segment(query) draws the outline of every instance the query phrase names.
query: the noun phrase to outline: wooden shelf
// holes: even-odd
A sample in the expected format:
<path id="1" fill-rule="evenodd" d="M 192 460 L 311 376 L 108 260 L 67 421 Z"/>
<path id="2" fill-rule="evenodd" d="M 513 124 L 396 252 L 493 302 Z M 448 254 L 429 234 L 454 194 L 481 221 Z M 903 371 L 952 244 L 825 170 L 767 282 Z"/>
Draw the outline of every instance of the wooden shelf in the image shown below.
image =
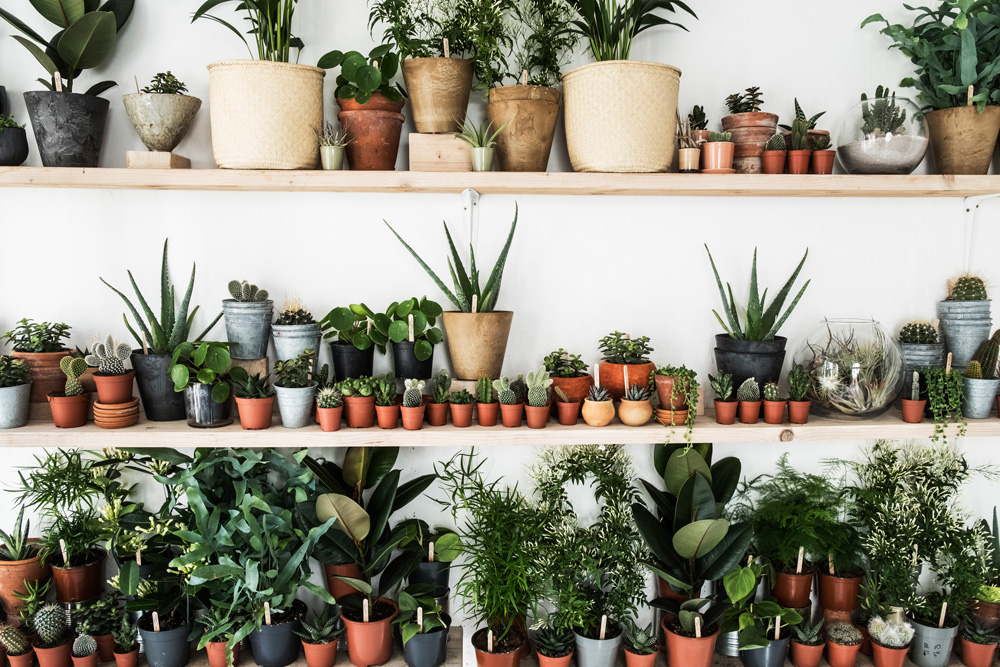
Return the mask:
<path id="1" fill-rule="evenodd" d="M 457 193 L 471 188 L 483 194 L 536 195 L 636 195 L 659 196 L 814 197 L 966 197 L 1000 192 L 1000 176 L 959 176 L 919 175 L 915 176 L 646 174 L 470 172 L 446 173 L 396 171 L 392 172 L 333 171 L 245 171 L 214 169 L 178 170 L 99 168 L 91 169 L 66 168 L 0 167 L 0 187 L 30 187 L 108 189 L 322 192 L 413 193 Z"/>
<path id="2" fill-rule="evenodd" d="M 616 421 L 604 428 L 591 427 L 580 421 L 576 426 L 562 426 L 551 420 L 544 429 L 529 429 L 525 423 L 517 428 L 471 426 L 467 428 L 425 426 L 420 430 L 349 429 L 345 425 L 338 432 L 322 432 L 317 425 L 292 430 L 283 428 L 277 416 L 271 429 L 257 431 L 243 430 L 237 422 L 230 426 L 216 429 L 194 429 L 183 422 L 148 422 L 142 419 L 137 426 L 118 430 L 104 430 L 92 424 L 76 429 L 58 429 L 49 421 L 32 421 L 21 429 L 0 430 L 0 447 L 66 447 L 99 448 L 106 446 L 160 447 L 271 447 L 286 448 L 376 446 L 465 446 L 617 444 L 647 444 L 666 441 L 683 442 L 685 429 L 681 425 L 672 429 L 653 422 L 641 427 L 628 427 Z M 711 414 L 697 418 L 692 438 L 696 442 L 738 443 L 779 442 L 816 442 L 820 441 L 925 438 L 933 434 L 933 424 L 927 420 L 920 424 L 907 424 L 901 421 L 898 411 L 891 411 L 873 420 L 849 422 L 812 417 L 807 425 L 768 425 L 761 422 L 755 425 L 718 425 Z M 1000 437 L 1000 419 L 969 420 L 967 437 Z M 947 429 L 949 437 L 956 435 L 954 426 Z"/>

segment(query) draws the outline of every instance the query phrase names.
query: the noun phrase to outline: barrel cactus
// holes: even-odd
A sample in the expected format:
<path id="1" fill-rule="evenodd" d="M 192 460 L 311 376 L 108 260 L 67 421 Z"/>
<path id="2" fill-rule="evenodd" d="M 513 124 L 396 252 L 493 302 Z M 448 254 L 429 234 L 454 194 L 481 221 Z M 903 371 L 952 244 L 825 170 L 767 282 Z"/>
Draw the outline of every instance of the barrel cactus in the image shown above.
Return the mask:
<path id="1" fill-rule="evenodd" d="M 64 611 L 58 605 L 49 603 L 43 606 L 35 613 L 32 624 L 39 637 L 43 647 L 54 647 L 62 641 L 66 632 L 66 619 Z"/>
<path id="2" fill-rule="evenodd" d="M 764 151 L 782 151 L 786 150 L 786 144 L 784 136 L 780 133 L 776 133 L 770 137 L 766 143 Z"/>
<path id="3" fill-rule="evenodd" d="M 491 404 L 494 402 L 493 395 L 493 386 L 489 377 L 484 376 L 477 379 L 477 394 L 478 402 L 484 404 Z"/>
<path id="4" fill-rule="evenodd" d="M 93 655 L 97 652 L 98 648 L 96 641 L 93 637 L 87 634 L 81 634 L 75 638 L 72 648 L 72 656 L 78 658 L 84 658 Z"/>
<path id="5" fill-rule="evenodd" d="M 951 301 L 983 301 L 988 300 L 987 292 L 985 283 L 982 278 L 970 274 L 966 274 L 959 277 L 953 281 L 948 299 Z"/>
<path id="6" fill-rule="evenodd" d="M 3 624 L 0 628 L 0 643 L 9 656 L 19 656 L 28 652 L 31 648 L 30 644 L 23 634 L 18 628 Z"/>
<path id="7" fill-rule="evenodd" d="M 863 638 L 859 629 L 853 625 L 848 623 L 836 623 L 829 627 L 826 632 L 828 640 L 839 645 L 850 646 L 861 645 Z"/>
<path id="8" fill-rule="evenodd" d="M 239 281 L 233 280 L 228 283 L 228 290 L 231 295 L 236 301 L 246 303 L 267 301 L 269 295 L 268 291 L 260 289 L 255 285 L 251 284 L 246 281 Z"/>
<path id="9" fill-rule="evenodd" d="M 528 373 L 525 379 L 525 383 L 527 388 L 527 401 L 529 406 L 536 407 L 544 407 L 548 402 L 548 387 L 553 383 L 544 365 L 534 371 Z"/>
<path id="10" fill-rule="evenodd" d="M 131 354 L 132 348 L 126 343 L 118 343 L 109 335 L 104 343 L 99 342 L 95 343 L 91 354 L 85 357 L 86 364 L 91 367 L 97 367 L 99 374 L 113 376 L 125 375 L 126 371 L 123 363 Z"/>
<path id="11" fill-rule="evenodd" d="M 423 390 L 426 384 L 425 381 L 416 379 L 409 379 L 404 381 L 403 407 L 412 408 L 419 408 L 423 403 Z"/>
<path id="12" fill-rule="evenodd" d="M 493 382 L 493 386 L 496 391 L 499 402 L 504 405 L 514 405 L 519 401 L 516 393 L 512 388 L 512 384 L 510 379 L 506 377 L 502 377 Z"/>
<path id="13" fill-rule="evenodd" d="M 68 397 L 81 395 L 84 391 L 83 387 L 79 379 L 88 369 L 88 365 L 84 358 L 63 357 L 60 362 L 60 368 L 67 378 L 65 385 L 64 394 Z"/>
<path id="14" fill-rule="evenodd" d="M 764 400 L 769 401 L 779 401 L 779 388 L 776 382 L 769 382 L 764 385 L 763 396 Z"/>
<path id="15" fill-rule="evenodd" d="M 924 320 L 914 320 L 906 324 L 900 329 L 899 336 L 899 342 L 906 344 L 936 344 L 938 341 L 938 334 L 937 330 L 932 323 Z"/>
<path id="16" fill-rule="evenodd" d="M 746 402 L 757 402 L 761 400 L 760 389 L 754 377 L 750 377 L 741 384 L 737 392 L 737 397 L 739 401 Z"/>
<path id="17" fill-rule="evenodd" d="M 296 299 L 285 304 L 274 324 L 280 326 L 298 325 L 315 324 L 315 320 L 312 314 L 303 307 Z"/>
<path id="18" fill-rule="evenodd" d="M 341 407 L 343 403 L 342 393 L 338 388 L 332 387 L 325 387 L 318 392 L 317 397 L 317 404 L 319 408 L 325 409 Z"/>

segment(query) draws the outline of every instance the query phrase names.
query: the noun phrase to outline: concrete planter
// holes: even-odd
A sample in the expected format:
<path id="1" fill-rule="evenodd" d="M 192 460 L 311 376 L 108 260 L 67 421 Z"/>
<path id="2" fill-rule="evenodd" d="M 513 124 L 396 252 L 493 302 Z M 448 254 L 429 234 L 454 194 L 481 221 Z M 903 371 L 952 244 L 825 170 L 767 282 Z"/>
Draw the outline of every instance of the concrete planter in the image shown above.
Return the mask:
<path id="1" fill-rule="evenodd" d="M 980 344 L 989 337 L 992 329 L 992 322 L 988 320 L 973 321 L 963 320 L 955 321 L 941 318 L 941 325 L 942 333 L 945 340 L 946 351 L 952 353 L 953 357 L 952 362 L 953 367 L 961 369 L 966 367 L 973 357 Z"/>
<path id="2" fill-rule="evenodd" d="M 266 356 L 271 330 L 271 323 L 273 312 L 273 301 L 267 300 L 260 302 L 240 302 L 233 299 L 227 299 L 222 302 L 227 337 L 227 341 L 235 344 L 230 347 L 231 358 L 240 360 L 259 359 Z"/>
<path id="3" fill-rule="evenodd" d="M 189 129 L 202 104 L 202 100 L 191 96 L 175 94 L 138 93 L 125 95 L 123 100 L 126 111 L 143 144 L 151 151 L 170 152 L 180 143 Z"/>
<path id="4" fill-rule="evenodd" d="M 996 400 L 997 392 L 1000 387 L 1000 379 L 979 379 L 965 378 L 963 384 L 962 415 L 968 419 L 986 419 L 990 417 L 991 411 Z"/>
<path id="5" fill-rule="evenodd" d="M 33 91 L 23 93 L 41 159 L 44 167 L 97 167 L 104 137 L 105 125 L 110 103 L 105 98 L 66 92 Z"/>
<path id="6" fill-rule="evenodd" d="M 287 428 L 302 428 L 312 423 L 311 417 L 315 399 L 317 384 L 313 382 L 312 386 L 301 388 L 288 388 L 275 385 L 277 400 L 283 426 Z"/>
<path id="7" fill-rule="evenodd" d="M 28 420 L 29 414 L 31 382 L 17 386 L 0 388 L 0 429 L 11 429 L 25 426 Z"/>

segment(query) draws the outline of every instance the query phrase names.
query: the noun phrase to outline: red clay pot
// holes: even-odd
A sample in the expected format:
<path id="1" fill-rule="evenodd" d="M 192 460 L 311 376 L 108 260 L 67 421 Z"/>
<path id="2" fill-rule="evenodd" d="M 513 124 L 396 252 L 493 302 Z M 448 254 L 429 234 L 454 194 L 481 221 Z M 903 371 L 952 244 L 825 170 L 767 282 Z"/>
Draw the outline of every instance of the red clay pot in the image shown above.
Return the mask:
<path id="1" fill-rule="evenodd" d="M 490 404 L 477 403 L 477 421 L 480 426 L 489 427 L 497 425 L 499 409 L 499 403 L 495 402 Z"/>
<path id="2" fill-rule="evenodd" d="M 96 562 L 78 566 L 73 566 L 66 568 L 51 564 L 53 580 L 57 599 L 61 604 L 88 601 L 93 599 L 100 595 L 104 580 L 103 571 L 106 553 L 99 550 Z"/>
<path id="3" fill-rule="evenodd" d="M 336 599 L 354 593 L 358 592 L 355 588 L 337 578 L 338 576 L 356 579 L 363 579 L 362 574 L 359 568 L 355 563 L 341 565 L 332 565 L 324 564 L 323 567 L 326 587 L 329 593 Z"/>
<path id="4" fill-rule="evenodd" d="M 474 405 L 470 404 L 450 404 L 451 416 L 452 422 L 455 427 L 468 427 L 472 425 Z"/>
<path id="5" fill-rule="evenodd" d="M 227 667 L 227 658 L 226 641 L 220 642 L 210 642 L 205 646 L 208 660 L 209 667 Z M 240 654 L 240 643 L 235 643 L 232 648 L 233 664 L 238 666 Z"/>
<path id="6" fill-rule="evenodd" d="M 927 400 L 920 400 L 914 401 L 906 398 L 901 399 L 902 407 L 902 418 L 905 423 L 920 423 L 923 421 L 924 411 Z"/>
<path id="7" fill-rule="evenodd" d="M 520 661 L 530 651 L 526 639 L 521 647 L 505 653 L 488 653 L 480 649 L 473 643 L 477 664 L 478 667 L 519 667 Z M 473 639 L 481 633 L 486 634 L 487 628 L 482 628 L 474 633 Z"/>
<path id="8" fill-rule="evenodd" d="M 552 393 L 555 394 L 555 389 L 558 388 L 566 395 L 570 402 L 580 402 L 588 396 L 590 388 L 593 384 L 593 376 L 589 374 L 584 374 L 578 377 L 564 378 L 552 376 Z"/>
<path id="9" fill-rule="evenodd" d="M 380 406 L 376 405 L 376 412 L 379 428 L 384 429 L 394 429 L 398 427 L 400 419 L 400 405 L 397 404 L 389 406 Z"/>
<path id="10" fill-rule="evenodd" d="M 788 173 L 799 175 L 808 173 L 809 169 L 809 164 L 812 151 L 806 150 L 790 150 L 787 155 L 788 163 Z"/>
<path id="11" fill-rule="evenodd" d="M 690 384 L 689 379 L 663 375 L 654 375 L 655 390 L 662 410 L 677 410 L 685 408 Z M 675 382 L 678 387 L 675 397 L 671 396 Z"/>
<path id="12" fill-rule="evenodd" d="M 400 112 L 405 101 L 390 102 L 380 93 L 376 92 L 366 104 L 360 105 L 354 100 L 337 100 L 342 110 L 337 114 L 349 142 L 346 147 L 347 159 L 352 170 L 371 170 L 390 171 L 395 169 L 399 148 L 400 138 L 404 117 Z"/>
<path id="13" fill-rule="evenodd" d="M 683 602 L 690 600 L 690 597 L 684 594 L 678 592 L 671 588 L 667 581 L 657 575 L 656 580 L 659 597 L 665 597 L 677 600 Z"/>
<path id="14" fill-rule="evenodd" d="M 15 597 L 15 593 L 25 593 L 25 581 L 32 583 L 49 580 L 51 574 L 51 570 L 47 562 L 42 559 L 40 551 L 34 557 L 19 561 L 0 561 L 0 602 L 10 621 L 16 619 L 18 610 L 23 606 L 24 602 Z M 39 538 L 30 538 L 29 542 L 37 544 Z"/>
<path id="15" fill-rule="evenodd" d="M 797 424 L 807 424 L 811 405 L 811 400 L 797 401 L 788 400 L 788 413 L 790 423 Z"/>
<path id="16" fill-rule="evenodd" d="M 353 428 L 369 428 L 374 426 L 376 420 L 375 401 L 374 396 L 360 397 L 362 396 L 345 396 L 343 399 L 344 416 L 348 427 Z"/>
<path id="17" fill-rule="evenodd" d="M 39 667 L 69 667 L 72 663 L 71 652 L 72 640 L 68 639 L 61 644 L 53 648 L 42 648 L 35 646 L 34 648 Z"/>
<path id="18" fill-rule="evenodd" d="M 827 641 L 827 660 L 830 667 L 855 667 L 858 654 L 860 650 L 860 644 L 851 646 L 847 646 Z"/>
<path id="19" fill-rule="evenodd" d="M 67 397 L 53 393 L 48 394 L 48 399 L 51 409 L 53 420 L 56 427 L 65 428 L 71 428 L 82 427 L 87 423 L 88 413 L 90 405 L 90 394 L 86 392 L 80 395 Z"/>
<path id="20" fill-rule="evenodd" d="M 871 641 L 870 634 L 866 626 L 861 626 L 859 629 L 862 635 L 862 641 L 860 653 L 868 656 L 872 656 L 874 643 Z"/>
<path id="21" fill-rule="evenodd" d="M 813 174 L 824 175 L 828 175 L 833 173 L 833 169 L 836 151 L 831 149 L 829 150 L 816 150 L 812 151 L 812 170 Z"/>
<path id="22" fill-rule="evenodd" d="M 793 639 L 790 643 L 791 660 L 794 667 L 818 667 L 823 655 L 825 645 L 821 644 L 814 646 L 805 645 L 798 642 Z"/>
<path id="23" fill-rule="evenodd" d="M 97 653 L 84 657 L 71 656 L 72 665 L 75 667 L 96 667 L 99 663 L 99 657 Z"/>
<path id="24" fill-rule="evenodd" d="M 342 617 L 344 623 L 350 661 L 357 667 L 368 667 L 372 665 L 383 665 L 391 658 L 392 650 L 392 621 L 398 614 L 398 607 L 394 601 L 379 597 L 379 601 L 390 604 L 395 610 L 389 617 L 367 623 L 359 622 Z"/>
<path id="25" fill-rule="evenodd" d="M 744 401 L 739 401 L 739 419 L 741 423 L 748 424 L 755 424 L 758 422 L 761 405 L 761 401 L 752 402 Z"/>
<path id="26" fill-rule="evenodd" d="M 809 603 L 813 579 L 813 573 L 789 574 L 778 572 L 775 577 L 775 582 L 772 590 L 772 594 L 781 606 L 796 608 L 806 607 Z"/>
<path id="27" fill-rule="evenodd" d="M 731 142 L 709 142 L 702 145 L 701 150 L 702 170 L 732 169 L 735 149 L 735 143 Z"/>
<path id="28" fill-rule="evenodd" d="M 862 577 L 839 577 L 825 573 L 819 573 L 819 597 L 820 605 L 824 610 L 844 611 L 853 612 L 858 606 L 861 581 Z"/>
<path id="29" fill-rule="evenodd" d="M 661 627 L 664 633 L 669 664 L 673 667 L 712 667 L 716 642 L 719 632 L 718 626 L 713 633 L 699 638 L 687 637 L 676 634 L 669 629 L 664 618 L 661 622 Z"/>
<path id="30" fill-rule="evenodd" d="M 658 652 L 646 655 L 641 655 L 633 653 L 626 648 L 624 651 L 626 667 L 654 667 L 658 656 Z"/>
<path id="31" fill-rule="evenodd" d="M 417 430 L 421 429 L 424 421 L 425 409 L 426 406 L 423 404 L 416 407 L 401 407 L 401 413 L 404 430 Z"/>
<path id="32" fill-rule="evenodd" d="M 93 636 L 98 646 L 98 655 L 100 662 L 111 662 L 114 658 L 114 651 L 115 643 L 113 635 L 108 634 L 106 635 L 95 635 Z"/>
<path id="33" fill-rule="evenodd" d="M 317 407 L 316 411 L 321 430 L 325 432 L 331 432 L 338 431 L 341 426 L 341 422 L 343 411 L 343 404 L 339 407 L 333 408 L 321 408 Z"/>
<path id="34" fill-rule="evenodd" d="M 273 408 L 275 396 L 265 398 L 258 398 L 254 399 L 235 397 L 241 425 L 244 430 L 260 430 L 270 428 L 272 424 Z"/>
<path id="35" fill-rule="evenodd" d="M 66 379 L 59 366 L 62 358 L 70 355 L 69 349 L 57 352 L 34 353 L 14 351 L 10 354 L 15 358 L 22 359 L 28 364 L 31 374 L 30 402 L 37 403 L 45 403 L 49 393 L 64 391 Z"/>
<path id="36" fill-rule="evenodd" d="M 783 150 L 771 151 L 764 150 L 761 155 L 762 163 L 762 170 L 764 174 L 783 174 L 785 166 L 787 152 Z"/>
<path id="37" fill-rule="evenodd" d="M 784 414 L 787 401 L 767 401 L 763 401 L 764 419 L 765 423 L 770 424 L 782 424 L 784 420 Z"/>
<path id="38" fill-rule="evenodd" d="M 519 427 L 522 422 L 524 414 L 524 403 L 519 403 L 511 405 L 500 404 L 503 427 Z"/>
<path id="39" fill-rule="evenodd" d="M 539 667 L 569 667 L 572 658 L 575 652 L 571 651 L 568 655 L 556 658 L 545 656 L 536 651 Z"/>
<path id="40" fill-rule="evenodd" d="M 93 375 L 99 402 L 108 405 L 122 404 L 130 402 L 133 397 L 133 391 L 134 371 L 130 370 L 123 375 L 102 375 L 97 373 Z"/>
<path id="41" fill-rule="evenodd" d="M 624 378 L 624 369 L 626 365 L 603 361 L 599 368 L 599 378 L 600 384 L 607 388 L 613 399 L 620 400 L 625 394 Z M 655 369 L 655 364 L 650 362 L 642 364 L 628 364 L 628 371 L 629 385 L 639 385 L 643 387 L 648 387 L 649 377 Z"/>
<path id="42" fill-rule="evenodd" d="M 333 641 L 325 644 L 312 644 L 302 641 L 303 648 L 307 667 L 333 667 L 336 662 L 339 639 L 334 639 Z"/>
<path id="43" fill-rule="evenodd" d="M 430 426 L 443 426 L 447 423 L 448 409 L 449 403 L 426 403 L 426 412 L 425 414 L 427 422 Z"/>
<path id="44" fill-rule="evenodd" d="M 8 662 L 9 660 L 10 667 L 33 667 L 35 660 L 35 654 L 33 650 L 29 648 L 27 652 L 21 655 L 16 656 L 6 655 Z"/>
<path id="45" fill-rule="evenodd" d="M 138 658 L 139 652 L 137 648 L 132 651 L 127 653 L 122 653 L 114 652 L 114 659 L 116 663 L 116 667 L 137 667 L 138 663 Z"/>
<path id="46" fill-rule="evenodd" d="M 525 406 L 526 419 L 529 428 L 539 429 L 544 428 L 549 419 L 551 412 L 551 408 L 549 404 L 539 407 L 529 406 Z"/>
<path id="47" fill-rule="evenodd" d="M 969 667 L 991 667 L 995 653 L 997 648 L 997 644 L 992 644 L 986 645 L 974 643 L 961 636 L 961 653 L 962 661 Z"/>
<path id="48" fill-rule="evenodd" d="M 555 405 L 557 412 L 558 420 L 560 425 L 565 425 L 569 426 L 577 424 L 581 409 L 582 401 L 578 401 L 566 403 L 559 401 L 555 401 Z"/>
<path id="49" fill-rule="evenodd" d="M 870 646 L 872 651 L 875 667 L 901 667 L 905 664 L 909 646 L 901 648 L 889 648 L 871 641 Z"/>
<path id="50" fill-rule="evenodd" d="M 730 425 L 735 423 L 739 405 L 739 401 L 722 401 L 715 399 L 714 401 L 716 417 L 716 422 L 725 425 Z"/>

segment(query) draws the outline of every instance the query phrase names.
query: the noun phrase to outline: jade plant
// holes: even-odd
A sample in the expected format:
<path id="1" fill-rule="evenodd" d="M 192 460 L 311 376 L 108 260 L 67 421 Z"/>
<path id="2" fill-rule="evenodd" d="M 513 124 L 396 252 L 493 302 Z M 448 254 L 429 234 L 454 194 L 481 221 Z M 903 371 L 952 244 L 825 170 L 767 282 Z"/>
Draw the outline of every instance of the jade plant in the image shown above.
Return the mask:
<path id="1" fill-rule="evenodd" d="M 588 366 L 579 356 L 568 353 L 564 348 L 560 348 L 544 357 L 544 366 L 551 377 L 565 378 L 580 377 L 586 374 Z"/>
<path id="2" fill-rule="evenodd" d="M 156 74 L 149 84 L 141 90 L 142 93 L 151 94 L 180 95 L 189 92 L 185 84 L 169 71 Z M 266 299 L 266 292 L 264 292 L 265 296 L 260 299 L 262 301 Z"/>
<path id="3" fill-rule="evenodd" d="M 0 388 L 14 387 L 27 384 L 31 381 L 31 373 L 27 362 L 22 359 L 18 359 L 8 355 L 0 355 Z"/>
<path id="4" fill-rule="evenodd" d="M 726 98 L 726 104 L 730 114 L 749 113 L 753 113 L 760 112 L 764 101 L 759 87 L 756 86 L 747 88 L 744 93 L 737 93 L 730 95 Z"/>
<path id="5" fill-rule="evenodd" d="M 22 318 L 12 330 L 6 332 L 2 335 L 15 352 L 40 353 L 59 352 L 67 348 L 61 339 L 69 338 L 71 327 L 63 323 L 35 322 L 30 319 Z"/>
<path id="6" fill-rule="evenodd" d="M 642 364 L 649 363 L 649 354 L 654 350 L 649 344 L 650 338 L 646 336 L 635 338 L 631 338 L 619 331 L 615 331 L 602 338 L 599 342 L 599 348 L 602 352 L 604 361 L 619 364 Z"/>

